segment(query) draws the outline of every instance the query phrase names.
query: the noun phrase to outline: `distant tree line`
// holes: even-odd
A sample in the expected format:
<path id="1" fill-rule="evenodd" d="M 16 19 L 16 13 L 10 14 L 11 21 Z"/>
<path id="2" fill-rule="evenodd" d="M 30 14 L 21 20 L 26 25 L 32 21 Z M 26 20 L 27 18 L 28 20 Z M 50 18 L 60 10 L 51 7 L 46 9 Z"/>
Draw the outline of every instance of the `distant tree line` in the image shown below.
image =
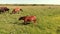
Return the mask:
<path id="1" fill-rule="evenodd" d="M 0 4 L 0 6 L 7 6 L 5 5 L 10 6 L 60 6 L 60 5 L 54 5 L 50 4 L 52 5 L 48 4 Z"/>

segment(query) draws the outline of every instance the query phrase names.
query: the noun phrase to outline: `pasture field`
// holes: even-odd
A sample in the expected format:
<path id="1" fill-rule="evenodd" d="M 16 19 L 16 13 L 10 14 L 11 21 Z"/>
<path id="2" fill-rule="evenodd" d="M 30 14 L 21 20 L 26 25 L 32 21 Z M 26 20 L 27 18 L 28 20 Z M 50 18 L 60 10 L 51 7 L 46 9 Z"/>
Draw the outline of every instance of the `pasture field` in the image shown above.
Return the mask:
<path id="1" fill-rule="evenodd" d="M 8 6 L 6 7 L 10 8 L 9 13 L 8 12 L 0 14 L 0 34 L 60 34 L 60 6 Z M 31 24 L 25 25 L 22 24 L 23 21 L 22 20 L 20 21 L 17 19 L 22 16 L 26 16 L 27 15 L 31 16 L 29 15 L 35 15 L 37 18 L 36 24 L 35 24 L 31 22 Z M 14 7 L 15 8 L 16 7 L 19 7 L 23 9 L 23 12 L 21 12 L 18 14 L 10 14 Z"/>

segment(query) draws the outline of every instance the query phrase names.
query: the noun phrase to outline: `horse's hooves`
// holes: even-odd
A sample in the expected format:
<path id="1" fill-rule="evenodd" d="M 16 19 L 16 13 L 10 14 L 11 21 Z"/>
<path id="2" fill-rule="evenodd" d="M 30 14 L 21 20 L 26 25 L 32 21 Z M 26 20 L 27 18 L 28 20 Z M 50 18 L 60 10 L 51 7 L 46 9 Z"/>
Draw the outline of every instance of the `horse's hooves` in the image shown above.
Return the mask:
<path id="1" fill-rule="evenodd" d="M 26 23 L 29 24 L 31 23 Z"/>
<path id="2" fill-rule="evenodd" d="M 27 25 L 27 23 L 23 23 L 23 25 Z"/>

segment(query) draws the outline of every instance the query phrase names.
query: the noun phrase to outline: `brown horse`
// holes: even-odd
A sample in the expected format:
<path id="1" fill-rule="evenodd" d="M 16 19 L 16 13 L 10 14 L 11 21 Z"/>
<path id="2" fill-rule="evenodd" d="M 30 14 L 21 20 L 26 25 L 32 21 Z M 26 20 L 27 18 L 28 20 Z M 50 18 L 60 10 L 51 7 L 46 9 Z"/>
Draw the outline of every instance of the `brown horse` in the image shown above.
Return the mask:
<path id="1" fill-rule="evenodd" d="M 35 24 L 36 20 L 36 16 L 23 16 L 25 17 L 20 17 L 19 20 L 24 20 L 24 24 L 28 24 L 26 23 L 29 22 L 33 21 Z"/>
<path id="2" fill-rule="evenodd" d="M 19 14 L 19 11 L 24 11 L 20 8 L 16 8 L 14 9 L 13 9 L 12 13 L 14 14 L 18 12 Z"/>

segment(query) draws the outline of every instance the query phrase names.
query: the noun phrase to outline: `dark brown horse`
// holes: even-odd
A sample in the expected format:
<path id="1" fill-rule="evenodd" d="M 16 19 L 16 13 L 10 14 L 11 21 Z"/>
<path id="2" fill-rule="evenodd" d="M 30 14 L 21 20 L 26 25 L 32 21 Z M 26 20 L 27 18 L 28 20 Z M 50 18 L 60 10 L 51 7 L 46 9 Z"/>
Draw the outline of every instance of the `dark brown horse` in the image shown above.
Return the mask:
<path id="1" fill-rule="evenodd" d="M 28 24 L 26 23 L 29 22 L 33 21 L 35 24 L 36 20 L 36 16 L 22 16 L 24 17 L 20 17 L 19 20 L 24 20 L 24 24 Z"/>
<path id="2" fill-rule="evenodd" d="M 11 14 L 14 14 L 18 12 L 19 14 L 19 11 L 24 11 L 20 8 L 14 8 Z"/>
<path id="3" fill-rule="evenodd" d="M 2 13 L 8 11 L 9 13 L 9 8 L 5 7 L 0 7 L 0 13 Z"/>

